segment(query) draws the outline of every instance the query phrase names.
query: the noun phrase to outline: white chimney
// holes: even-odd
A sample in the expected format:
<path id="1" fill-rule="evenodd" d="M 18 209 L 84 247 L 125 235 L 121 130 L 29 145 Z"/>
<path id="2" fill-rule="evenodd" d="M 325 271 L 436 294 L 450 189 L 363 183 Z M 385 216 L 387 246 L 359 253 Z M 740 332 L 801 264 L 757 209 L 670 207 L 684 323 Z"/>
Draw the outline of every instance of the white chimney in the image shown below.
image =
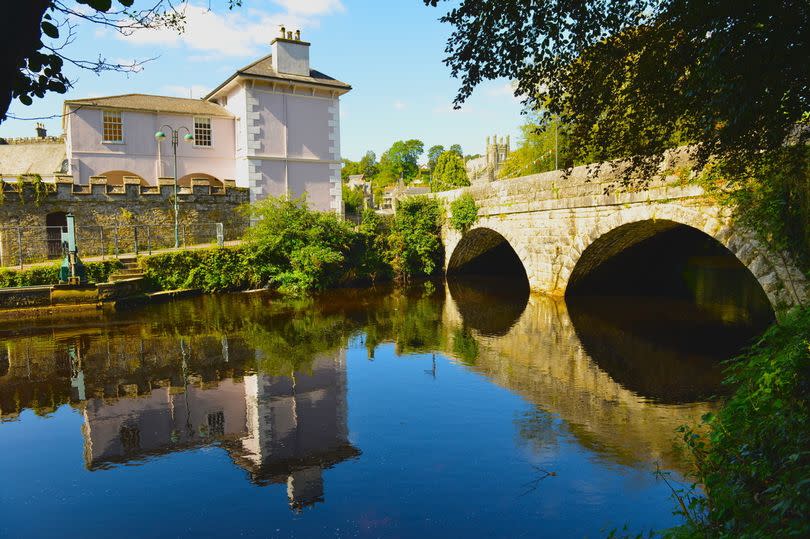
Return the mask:
<path id="1" fill-rule="evenodd" d="M 300 31 L 292 32 L 288 31 L 282 26 L 280 30 L 282 34 L 271 42 L 272 50 L 272 67 L 276 72 L 281 73 L 304 76 L 310 76 L 309 57 L 309 51 L 310 43 L 306 42 L 300 40 Z"/>

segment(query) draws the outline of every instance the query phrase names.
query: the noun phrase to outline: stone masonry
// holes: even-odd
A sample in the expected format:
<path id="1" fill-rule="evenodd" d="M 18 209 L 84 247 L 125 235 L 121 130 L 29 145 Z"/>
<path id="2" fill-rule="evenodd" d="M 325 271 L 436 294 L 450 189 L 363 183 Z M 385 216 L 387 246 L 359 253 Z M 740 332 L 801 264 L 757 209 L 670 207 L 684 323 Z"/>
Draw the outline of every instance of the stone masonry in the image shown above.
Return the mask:
<path id="1" fill-rule="evenodd" d="M 25 263 L 55 258 L 54 250 L 58 251 L 58 227 L 51 226 L 69 212 L 75 216 L 80 254 L 84 257 L 133 251 L 136 238 L 140 249 L 171 247 L 174 241 L 173 179 L 160 178 L 157 186 L 141 186 L 138 178 L 125 177 L 122 186 L 107 185 L 106 177 L 92 177 L 88 186 L 75 185 L 71 176 L 57 176 L 55 183 L 38 183 L 29 178 L 19 183 L 0 183 L 3 192 L 0 198 L 0 266 L 17 264 L 19 259 L 19 245 L 22 244 Z M 193 179 L 190 187 L 180 189 L 178 197 L 180 209 L 181 241 L 187 244 L 216 242 L 216 223 L 222 223 L 225 241 L 239 239 L 248 225 L 248 217 L 238 208 L 249 202 L 249 189 L 237 187 L 227 179 L 223 188 L 211 187 L 207 180 Z"/>
<path id="2" fill-rule="evenodd" d="M 445 268 L 451 272 L 505 240 L 515 250 L 526 271 L 532 290 L 553 295 L 563 295 L 568 285 L 609 258 L 632 245 L 679 224 L 695 228 L 714 238 L 738 258 L 755 276 L 775 308 L 788 307 L 801 303 L 808 298 L 808 282 L 787 253 L 770 251 L 752 232 L 734 224 L 729 208 L 718 205 L 698 186 L 681 180 L 674 174 L 664 174 L 642 189 L 633 190 L 616 187 L 616 173 L 611 164 L 604 164 L 596 174 L 584 167 L 577 167 L 567 175 L 557 171 L 472 186 L 436 194 L 449 203 L 463 193 L 471 193 L 479 207 L 479 218 L 472 229 L 464 235 L 444 226 Z M 667 169 L 675 170 L 671 159 Z"/>

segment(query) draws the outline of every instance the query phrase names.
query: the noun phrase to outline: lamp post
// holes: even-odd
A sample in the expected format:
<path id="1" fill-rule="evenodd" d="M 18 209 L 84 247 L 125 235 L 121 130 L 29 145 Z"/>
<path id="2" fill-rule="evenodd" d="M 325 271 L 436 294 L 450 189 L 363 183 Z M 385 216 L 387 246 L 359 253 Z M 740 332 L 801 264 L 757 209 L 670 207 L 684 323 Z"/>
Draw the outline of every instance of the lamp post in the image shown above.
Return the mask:
<path id="1" fill-rule="evenodd" d="M 171 141 L 173 152 L 174 165 L 173 169 L 174 179 L 174 226 L 175 248 L 179 248 L 179 213 L 178 190 L 177 155 L 177 149 L 179 138 L 179 132 L 184 129 L 187 133 L 182 137 L 186 142 L 190 142 L 195 139 L 188 128 L 184 126 L 175 129 L 168 125 L 163 125 L 155 134 L 155 138 L 159 143 L 166 138 L 166 133 L 163 131 L 166 127 L 171 134 Z"/>

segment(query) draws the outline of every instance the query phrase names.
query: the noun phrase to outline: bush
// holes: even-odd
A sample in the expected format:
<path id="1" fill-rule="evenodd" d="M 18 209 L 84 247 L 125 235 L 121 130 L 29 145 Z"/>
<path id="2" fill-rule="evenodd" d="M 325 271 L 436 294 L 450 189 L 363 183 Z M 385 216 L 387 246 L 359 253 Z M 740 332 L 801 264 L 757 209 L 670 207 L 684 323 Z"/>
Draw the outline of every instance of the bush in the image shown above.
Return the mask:
<path id="1" fill-rule="evenodd" d="M 334 213 L 312 211 L 307 208 L 305 196 L 298 199 L 268 198 L 252 205 L 250 209 L 252 218 L 257 222 L 247 232 L 245 238 L 247 244 L 245 251 L 250 266 L 256 271 L 261 282 L 276 284 L 282 291 L 298 293 L 309 290 L 325 288 L 341 281 L 345 272 L 343 263 L 353 243 L 354 233 L 351 225 Z"/>
<path id="2" fill-rule="evenodd" d="M 261 286 L 274 286 L 284 293 L 299 295 L 309 291 L 353 283 L 372 283 L 396 277 L 400 280 L 433 275 L 442 267 L 443 251 L 440 236 L 440 207 L 437 201 L 422 197 L 402 201 L 394 218 L 378 215 L 370 210 L 365 211 L 358 229 L 335 214 L 308 210 L 305 199 L 269 198 L 253 205 L 250 214 L 258 221 L 247 232 L 244 244 L 238 248 L 222 248 L 166 253 L 142 259 L 141 265 L 153 288 L 165 290 L 195 288 L 208 292 L 233 290 Z"/>
<path id="3" fill-rule="evenodd" d="M 433 275 L 441 269 L 444 257 L 443 246 L 440 236 L 441 208 L 436 200 L 426 197 L 414 197 L 401 200 L 398 204 L 391 233 L 389 237 L 389 258 L 394 274 L 398 280 L 407 282 L 414 277 L 425 277 Z"/>
<path id="4" fill-rule="evenodd" d="M 478 219 L 478 207 L 472 195 L 468 193 L 464 193 L 450 204 L 451 213 L 450 222 L 451 227 L 460 232 L 466 233 Z"/>
<path id="5" fill-rule="evenodd" d="M 243 248 L 213 248 L 199 250 L 174 252 L 155 255 L 141 259 L 140 264 L 152 288 L 159 290 L 171 290 L 197 288 L 207 292 L 236 290 L 249 288 L 258 285 L 258 278 L 247 262 Z"/>
<path id="6" fill-rule="evenodd" d="M 736 386 L 735 393 L 719 413 L 705 418 L 708 435 L 702 435 L 689 428 L 683 428 L 684 439 L 696 458 L 698 479 L 705 487 L 706 497 L 698 500 L 696 506 L 704 511 L 689 516 L 690 523 L 672 531 L 672 536 L 701 536 L 729 538 L 748 537 L 810 537 L 810 402 L 810 309 L 805 308 L 790 315 L 781 323 L 774 325 L 748 353 L 730 363 L 727 382 Z"/>
<path id="7" fill-rule="evenodd" d="M 59 270 L 61 263 L 56 263 L 52 265 L 39 266 L 23 270 L 16 270 L 8 268 L 0 268 L 0 288 L 57 284 L 59 280 Z M 91 262 L 85 264 L 88 282 L 106 282 L 111 274 L 122 266 L 118 260 L 108 260 L 110 261 Z"/>

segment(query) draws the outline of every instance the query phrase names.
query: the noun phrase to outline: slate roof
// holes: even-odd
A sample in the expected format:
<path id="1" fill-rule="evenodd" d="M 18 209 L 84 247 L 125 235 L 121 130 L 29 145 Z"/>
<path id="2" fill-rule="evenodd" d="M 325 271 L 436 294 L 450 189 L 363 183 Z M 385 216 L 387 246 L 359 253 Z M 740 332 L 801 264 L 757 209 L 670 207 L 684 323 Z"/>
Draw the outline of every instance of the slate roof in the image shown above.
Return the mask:
<path id="1" fill-rule="evenodd" d="M 12 176 L 26 174 L 52 175 L 57 172 L 61 172 L 63 164 L 66 158 L 66 149 L 64 141 L 58 142 L 43 142 L 8 144 L 0 144 L 0 174 Z"/>
<path id="2" fill-rule="evenodd" d="M 269 54 L 238 70 L 230 77 L 206 96 L 206 99 L 210 99 L 214 95 L 223 87 L 237 77 L 259 78 L 269 80 L 276 80 L 288 82 L 299 82 L 311 84 L 343 90 L 351 90 L 351 85 L 328 76 L 314 69 L 310 69 L 310 75 L 306 76 L 284 73 L 280 73 L 274 70 L 272 66 L 272 54 Z"/>
<path id="3" fill-rule="evenodd" d="M 119 95 L 79 99 L 66 100 L 65 105 L 135 110 L 154 112 L 211 116 L 226 117 L 230 118 L 234 116 L 225 108 L 215 103 L 206 100 L 132 93 Z"/>

